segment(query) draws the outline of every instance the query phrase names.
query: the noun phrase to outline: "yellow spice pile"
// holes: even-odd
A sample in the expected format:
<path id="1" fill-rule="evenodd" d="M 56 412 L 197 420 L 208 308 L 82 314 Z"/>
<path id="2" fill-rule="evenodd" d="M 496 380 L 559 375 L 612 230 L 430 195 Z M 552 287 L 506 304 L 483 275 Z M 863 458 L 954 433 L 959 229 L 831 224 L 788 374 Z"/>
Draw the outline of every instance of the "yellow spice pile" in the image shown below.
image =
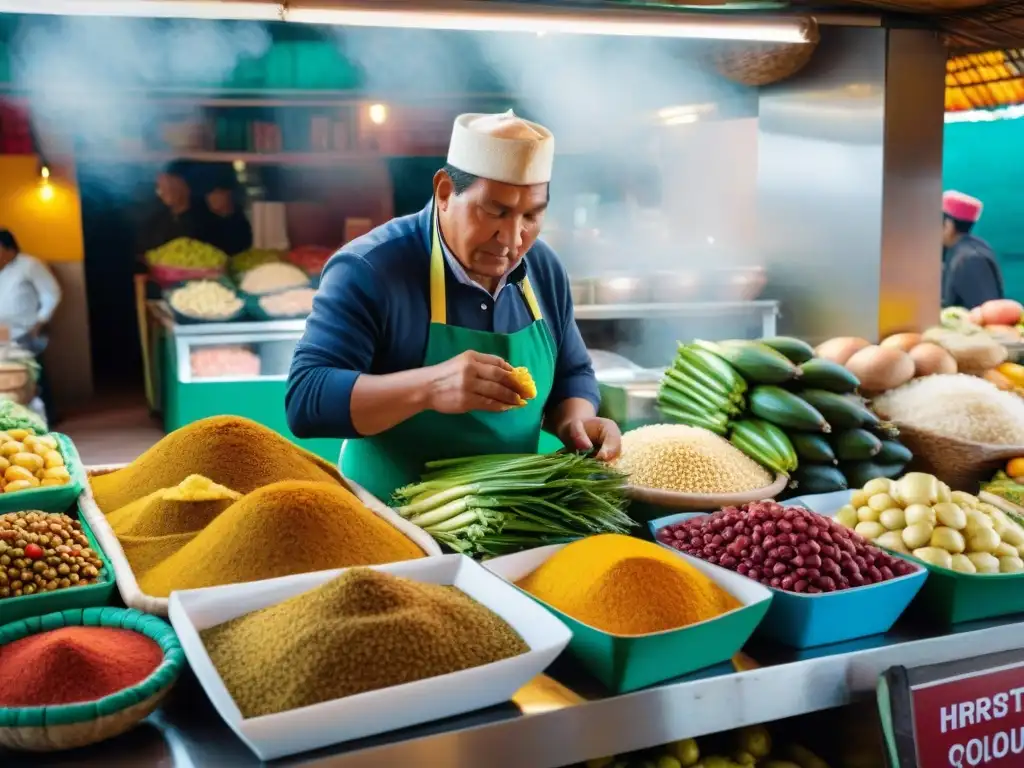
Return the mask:
<path id="1" fill-rule="evenodd" d="M 361 503 L 352 493 L 336 483 L 283 482 L 272 484 L 249 493 L 233 504 L 190 540 L 182 542 L 180 537 L 159 537 L 142 542 L 151 548 L 166 540 L 185 544 L 150 569 L 133 564 L 141 589 L 148 595 L 166 597 L 173 591 L 268 579 L 300 573 L 336 568 L 387 563 L 424 557 L 421 548 Z M 140 557 L 153 558 L 151 551 Z"/>
<path id="2" fill-rule="evenodd" d="M 614 466 L 628 474 L 633 485 L 677 492 L 698 494 L 735 493 L 758 489 L 770 485 L 773 479 L 767 471 L 724 439 L 704 429 L 680 425 L 661 424 L 641 427 L 623 434 L 621 455 Z"/>
<path id="3" fill-rule="evenodd" d="M 169 434 L 123 469 L 91 478 L 91 485 L 96 503 L 103 512 L 108 514 L 157 491 L 174 487 L 192 475 L 201 475 L 234 491 L 245 494 L 271 483 L 292 480 L 341 482 L 335 467 L 317 456 L 298 447 L 272 430 L 253 421 L 235 416 L 218 416 L 196 421 Z"/>
<path id="4" fill-rule="evenodd" d="M 524 653 L 530 648 L 504 620 L 454 587 L 420 583 L 370 569 L 355 568 L 309 592 L 205 630 L 199 633 L 211 659 L 244 718 L 258 717 L 484 665 Z"/>
<path id="5" fill-rule="evenodd" d="M 114 532 L 120 537 L 157 537 L 198 532 L 236 501 L 241 498 L 241 494 L 198 475 L 191 475 L 180 484 L 171 488 L 161 489 L 110 513 L 107 518 Z"/>
<path id="6" fill-rule="evenodd" d="M 739 601 L 679 556 L 657 544 L 617 534 L 604 534 L 586 538 L 567 545 L 518 583 L 519 587 L 572 618 L 596 629 L 618 635 L 639 635 L 677 629 L 710 619 L 739 607 Z"/>

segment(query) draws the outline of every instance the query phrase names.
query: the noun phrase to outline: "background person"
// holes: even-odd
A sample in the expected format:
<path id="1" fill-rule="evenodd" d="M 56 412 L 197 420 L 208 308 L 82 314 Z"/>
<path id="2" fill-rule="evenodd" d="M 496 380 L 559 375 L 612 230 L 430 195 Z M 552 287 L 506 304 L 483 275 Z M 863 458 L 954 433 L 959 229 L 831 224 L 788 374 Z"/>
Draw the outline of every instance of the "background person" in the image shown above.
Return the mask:
<path id="1" fill-rule="evenodd" d="M 206 224 L 207 229 L 203 239 L 230 256 L 236 255 L 250 249 L 253 244 L 253 233 L 251 225 L 240 204 L 241 190 L 232 168 L 219 168 L 214 170 L 205 197 L 206 206 L 209 212 Z"/>
<path id="2" fill-rule="evenodd" d="M 995 253 L 987 242 L 972 234 L 972 230 L 980 219 L 983 209 L 982 201 L 956 191 L 946 191 L 943 196 L 943 261 L 941 302 L 943 307 L 956 306 L 974 308 L 989 300 L 1004 298 L 1004 286 L 1002 274 Z"/>

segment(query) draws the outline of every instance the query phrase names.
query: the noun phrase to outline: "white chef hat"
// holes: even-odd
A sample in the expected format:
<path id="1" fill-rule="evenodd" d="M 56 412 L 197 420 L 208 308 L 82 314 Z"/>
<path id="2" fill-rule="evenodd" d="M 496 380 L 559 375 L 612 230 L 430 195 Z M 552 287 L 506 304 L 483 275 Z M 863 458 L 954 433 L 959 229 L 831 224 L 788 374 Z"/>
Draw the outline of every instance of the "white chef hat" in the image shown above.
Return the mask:
<path id="1" fill-rule="evenodd" d="M 515 185 L 524 186 L 550 182 L 554 156 L 554 137 L 550 130 L 538 124 L 517 117 L 510 111 L 498 114 L 469 113 L 458 116 L 454 123 L 447 160 L 448 164 L 474 176 Z"/>

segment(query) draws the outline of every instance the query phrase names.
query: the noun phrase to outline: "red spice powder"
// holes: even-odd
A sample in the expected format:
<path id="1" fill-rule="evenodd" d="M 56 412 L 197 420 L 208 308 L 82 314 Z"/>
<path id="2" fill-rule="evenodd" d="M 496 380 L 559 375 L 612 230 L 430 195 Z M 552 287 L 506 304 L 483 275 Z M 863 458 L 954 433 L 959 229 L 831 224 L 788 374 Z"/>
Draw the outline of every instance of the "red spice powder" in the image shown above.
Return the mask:
<path id="1" fill-rule="evenodd" d="M 0 706 L 9 707 L 48 706 L 96 700 L 136 684 L 148 677 L 162 662 L 163 654 L 158 644 L 149 638 L 134 631 L 117 628 L 72 626 L 26 637 L 0 647 Z"/>

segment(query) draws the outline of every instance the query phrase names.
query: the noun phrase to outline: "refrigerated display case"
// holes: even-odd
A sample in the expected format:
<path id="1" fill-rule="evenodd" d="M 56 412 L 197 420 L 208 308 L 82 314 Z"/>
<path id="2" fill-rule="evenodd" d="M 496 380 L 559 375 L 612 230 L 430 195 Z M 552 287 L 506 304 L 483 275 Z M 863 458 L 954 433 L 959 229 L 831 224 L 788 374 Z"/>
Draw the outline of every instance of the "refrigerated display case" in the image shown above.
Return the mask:
<path id="1" fill-rule="evenodd" d="M 156 350 L 150 372 L 158 398 L 151 406 L 162 413 L 165 432 L 170 432 L 198 419 L 219 415 L 236 415 L 249 418 L 278 432 L 303 447 L 332 462 L 338 459 L 341 441 L 336 439 L 299 439 L 288 429 L 284 404 L 287 374 L 293 351 L 304 330 L 305 320 L 183 324 L 175 323 L 164 302 L 154 301 L 149 306 L 152 348 Z"/>

